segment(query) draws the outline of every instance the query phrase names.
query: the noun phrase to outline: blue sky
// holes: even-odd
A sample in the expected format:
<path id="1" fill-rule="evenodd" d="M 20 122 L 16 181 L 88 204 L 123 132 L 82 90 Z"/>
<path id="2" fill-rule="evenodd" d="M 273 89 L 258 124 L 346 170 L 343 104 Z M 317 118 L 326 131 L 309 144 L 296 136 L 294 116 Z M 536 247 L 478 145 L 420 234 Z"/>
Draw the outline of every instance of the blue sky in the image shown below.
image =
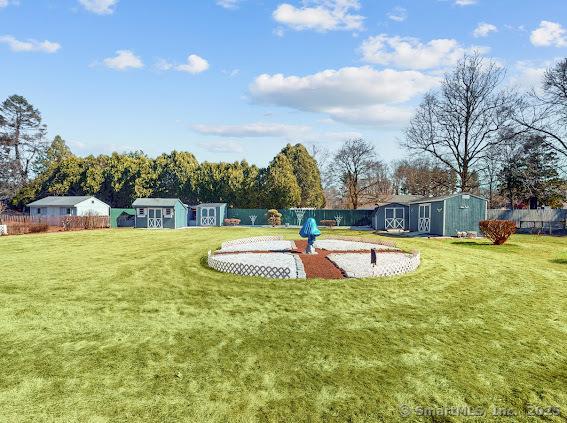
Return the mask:
<path id="1" fill-rule="evenodd" d="M 382 159 L 391 160 L 404 156 L 397 143 L 414 106 L 426 91 L 438 85 L 440 75 L 466 52 L 478 50 L 507 67 L 508 81 L 524 90 L 534 85 L 547 65 L 567 54 L 567 5 L 564 0 L 282 0 L 167 0 L 0 0 L 0 98 L 20 93 L 42 111 L 50 136 L 61 134 L 76 154 L 96 154 L 137 149 L 153 156 L 174 149 L 192 151 L 199 160 L 226 161 L 245 159 L 263 166 L 288 142 L 316 143 L 333 149 L 347 137 L 362 136 L 375 144 Z"/>

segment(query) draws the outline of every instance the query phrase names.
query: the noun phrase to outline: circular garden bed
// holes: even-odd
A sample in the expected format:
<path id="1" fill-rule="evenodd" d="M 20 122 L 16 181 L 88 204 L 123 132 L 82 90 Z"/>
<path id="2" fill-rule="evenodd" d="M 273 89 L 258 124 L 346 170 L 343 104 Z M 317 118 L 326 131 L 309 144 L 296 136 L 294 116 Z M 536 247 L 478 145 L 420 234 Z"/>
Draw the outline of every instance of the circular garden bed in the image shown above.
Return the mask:
<path id="1" fill-rule="evenodd" d="M 329 279 L 379 277 L 405 274 L 416 270 L 420 263 L 420 253 L 407 253 L 397 248 L 393 243 L 345 237 L 317 240 L 314 244 L 317 254 L 304 254 L 307 242 L 303 240 L 289 241 L 280 236 L 265 236 L 239 239 L 223 243 L 220 249 L 214 252 L 209 252 L 208 263 L 210 267 L 222 272 L 270 278 L 293 279 L 318 278 Z M 371 263 L 372 250 L 375 254 L 375 263 Z"/>

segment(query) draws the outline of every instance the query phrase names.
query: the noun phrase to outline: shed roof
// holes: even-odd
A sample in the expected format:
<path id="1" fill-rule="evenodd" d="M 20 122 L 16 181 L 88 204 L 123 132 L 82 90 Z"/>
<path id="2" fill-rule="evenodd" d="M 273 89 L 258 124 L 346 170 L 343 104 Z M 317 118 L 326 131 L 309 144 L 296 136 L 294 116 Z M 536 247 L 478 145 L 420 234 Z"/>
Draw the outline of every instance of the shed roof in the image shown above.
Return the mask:
<path id="1" fill-rule="evenodd" d="M 486 201 L 487 201 L 485 198 L 477 195 L 465 192 L 461 192 L 443 196 L 431 197 L 423 197 L 415 201 L 412 201 L 411 204 L 422 203 L 438 201 L 443 201 L 450 198 L 463 195 L 467 195 L 473 197 Z"/>
<path id="2" fill-rule="evenodd" d="M 137 198 L 132 205 L 134 207 L 175 207 L 178 201 L 180 203 L 185 207 L 187 207 L 177 198 Z"/>
<path id="3" fill-rule="evenodd" d="M 395 203 L 404 204 L 408 204 L 421 198 L 423 196 L 417 195 L 402 194 L 400 195 L 391 195 L 388 197 L 383 201 L 377 203 L 378 206 Z"/>
<path id="4" fill-rule="evenodd" d="M 27 204 L 28 207 L 33 206 L 46 207 L 51 206 L 55 206 L 72 207 L 82 202 L 95 197 L 91 196 L 49 196 L 42 199 Z"/>
<path id="5" fill-rule="evenodd" d="M 226 206 L 227 203 L 203 203 L 201 204 L 200 204 L 196 207 L 213 207 Z"/>

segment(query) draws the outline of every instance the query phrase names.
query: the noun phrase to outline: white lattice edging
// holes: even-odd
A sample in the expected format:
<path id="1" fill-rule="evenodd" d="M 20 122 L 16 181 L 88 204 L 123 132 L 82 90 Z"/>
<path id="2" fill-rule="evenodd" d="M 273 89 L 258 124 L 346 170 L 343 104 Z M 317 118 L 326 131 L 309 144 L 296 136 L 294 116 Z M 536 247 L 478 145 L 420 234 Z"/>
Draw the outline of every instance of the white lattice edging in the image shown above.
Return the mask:
<path id="1" fill-rule="evenodd" d="M 276 279 L 288 279 L 292 278 L 290 268 L 276 267 L 260 265 L 256 265 L 233 262 L 222 261 L 215 258 L 215 257 L 209 250 L 208 257 L 208 266 L 220 272 L 237 274 L 247 276 L 255 276 Z"/>
<path id="2" fill-rule="evenodd" d="M 7 225 L 0 225 L 0 235 L 7 235 L 8 233 L 7 229 Z"/>
<path id="3" fill-rule="evenodd" d="M 377 263 L 373 266 L 370 262 L 370 254 L 356 253 L 341 253 L 328 255 L 328 258 L 344 271 L 346 276 L 352 278 L 383 277 L 400 275 L 415 271 L 420 266 L 420 252 L 415 252 L 411 254 L 399 252 L 401 253 L 377 253 Z"/>
<path id="4" fill-rule="evenodd" d="M 221 245 L 221 249 L 229 246 L 243 244 L 256 242 L 271 241 L 275 241 L 284 240 L 283 236 L 256 236 L 258 237 L 253 237 L 237 239 L 223 242 Z"/>

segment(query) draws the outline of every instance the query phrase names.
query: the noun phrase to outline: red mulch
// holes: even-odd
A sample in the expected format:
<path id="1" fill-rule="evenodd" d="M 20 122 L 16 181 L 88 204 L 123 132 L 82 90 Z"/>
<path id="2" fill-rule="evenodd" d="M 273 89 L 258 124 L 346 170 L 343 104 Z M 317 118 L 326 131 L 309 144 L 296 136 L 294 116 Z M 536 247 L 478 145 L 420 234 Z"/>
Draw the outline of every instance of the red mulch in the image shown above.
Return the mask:
<path id="1" fill-rule="evenodd" d="M 345 277 L 341 270 L 326 257 L 333 252 L 319 249 L 315 249 L 318 254 L 314 255 L 306 254 L 304 252 L 307 246 L 307 240 L 296 240 L 295 243 L 297 248 L 296 253 L 300 254 L 300 259 L 302 260 L 305 270 L 307 278 L 339 279 L 341 279 Z"/>

